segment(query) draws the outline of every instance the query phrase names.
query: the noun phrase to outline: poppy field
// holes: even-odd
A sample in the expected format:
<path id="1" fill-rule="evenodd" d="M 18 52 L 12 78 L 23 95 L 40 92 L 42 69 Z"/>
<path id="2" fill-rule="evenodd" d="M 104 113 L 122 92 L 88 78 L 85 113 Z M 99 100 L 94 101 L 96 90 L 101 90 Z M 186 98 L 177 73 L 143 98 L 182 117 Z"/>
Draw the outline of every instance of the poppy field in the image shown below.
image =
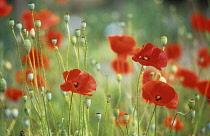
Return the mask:
<path id="1" fill-rule="evenodd" d="M 14 1 L 0 0 L 0 18 L 1 22 L 0 35 L 0 136 L 210 136 L 210 26 L 209 1 L 188 0 L 155 0 L 147 1 L 139 0 L 123 1 L 95 0 L 78 1 L 72 0 Z"/>

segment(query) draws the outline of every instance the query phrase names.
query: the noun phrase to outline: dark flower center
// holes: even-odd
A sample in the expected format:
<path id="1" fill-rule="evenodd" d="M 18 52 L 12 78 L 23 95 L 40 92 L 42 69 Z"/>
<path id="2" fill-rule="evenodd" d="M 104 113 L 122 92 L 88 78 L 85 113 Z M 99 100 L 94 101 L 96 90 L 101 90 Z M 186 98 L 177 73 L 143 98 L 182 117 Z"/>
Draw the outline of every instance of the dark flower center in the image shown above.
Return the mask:
<path id="1" fill-rule="evenodd" d="M 74 87 L 76 88 L 80 85 L 79 84 L 78 82 L 73 82 Z"/>
<path id="2" fill-rule="evenodd" d="M 162 99 L 162 97 L 158 95 L 159 96 L 155 96 L 156 101 L 158 101 Z"/>
<path id="3" fill-rule="evenodd" d="M 146 57 L 144 57 L 140 56 L 139 59 L 144 60 L 148 60 L 150 58 L 145 56 Z"/>

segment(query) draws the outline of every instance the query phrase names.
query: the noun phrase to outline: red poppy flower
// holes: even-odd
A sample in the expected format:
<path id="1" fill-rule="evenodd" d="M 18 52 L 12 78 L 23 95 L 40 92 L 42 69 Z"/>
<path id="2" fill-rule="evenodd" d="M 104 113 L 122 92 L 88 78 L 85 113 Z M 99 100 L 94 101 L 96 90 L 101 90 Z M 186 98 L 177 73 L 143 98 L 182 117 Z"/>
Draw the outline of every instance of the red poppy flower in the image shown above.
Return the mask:
<path id="1" fill-rule="evenodd" d="M 210 18 L 208 19 L 207 20 L 207 30 L 210 34 Z"/>
<path id="2" fill-rule="evenodd" d="M 196 88 L 197 88 L 198 91 L 208 99 L 210 99 L 210 81 L 206 80 L 202 80 L 204 81 L 199 81 Z M 208 101 L 209 103 L 210 105 L 210 101 Z"/>
<path id="3" fill-rule="evenodd" d="M 168 60 L 178 60 L 181 56 L 182 52 L 181 47 L 179 44 L 175 43 L 170 43 L 172 44 L 167 44 L 166 49 L 165 47 L 165 51 L 167 55 Z"/>
<path id="4" fill-rule="evenodd" d="M 170 116 L 166 118 L 163 120 L 163 122 L 166 126 L 167 127 L 171 128 L 171 126 L 174 131 L 175 130 L 180 130 L 184 127 L 182 121 L 176 118 L 174 122 L 174 124 L 173 121 L 174 117 Z M 172 123 L 173 123 L 173 127 L 172 127 Z"/>
<path id="5" fill-rule="evenodd" d="M 60 22 L 60 20 L 59 16 L 58 16 L 54 14 L 49 10 L 45 9 L 42 10 L 38 13 L 34 11 L 34 20 L 35 20 L 39 19 L 41 22 L 41 29 L 48 29 L 56 25 Z M 23 21 L 23 23 L 26 29 L 29 31 L 33 28 L 33 24 L 32 19 L 31 12 L 30 10 L 26 10 L 22 15 L 21 17 Z"/>
<path id="6" fill-rule="evenodd" d="M 182 85 L 186 87 L 193 88 L 195 88 L 197 85 L 198 80 L 198 76 L 192 71 L 184 68 L 179 68 L 176 74 L 177 77 L 180 78 L 181 78 Z"/>
<path id="7" fill-rule="evenodd" d="M 14 88 L 8 88 L 5 93 L 6 97 L 10 99 L 10 100 L 17 101 L 24 95 L 27 93 L 25 93 L 21 90 Z"/>
<path id="8" fill-rule="evenodd" d="M 147 83 L 147 82 L 155 80 L 156 76 L 158 79 L 156 80 L 158 80 L 160 76 L 158 75 L 157 77 L 157 73 L 158 74 L 156 70 L 148 68 L 144 70 L 143 77 L 143 84 Z"/>
<path id="9" fill-rule="evenodd" d="M 32 66 L 37 68 L 41 68 L 44 66 L 45 69 L 49 69 L 49 65 L 50 61 L 48 57 L 42 52 L 42 56 L 40 52 L 40 51 L 34 48 L 32 48 L 29 54 L 30 58 L 32 62 Z M 26 65 L 30 66 L 30 64 L 26 54 L 25 55 L 24 54 L 22 58 L 23 62 L 23 63 L 28 64 Z M 43 66 L 42 65 L 41 60 L 43 60 Z"/>
<path id="10" fill-rule="evenodd" d="M 132 52 L 133 52 L 135 45 L 136 47 L 136 43 L 135 40 L 130 36 L 126 35 L 118 36 L 120 35 L 116 35 L 112 36 L 109 36 L 107 37 L 109 41 L 111 49 L 116 53 L 119 54 L 126 54 L 126 55 L 131 53 Z"/>
<path id="11" fill-rule="evenodd" d="M 5 17 L 9 15 L 12 10 L 13 6 L 12 8 L 12 5 L 8 5 L 6 2 L 6 0 L 0 0 L 0 17 Z"/>
<path id="12" fill-rule="evenodd" d="M 133 71 L 133 67 L 132 66 L 129 62 L 129 61 L 126 60 L 126 57 L 125 59 L 118 57 L 114 59 L 111 61 L 111 67 L 114 71 L 115 73 L 120 74 L 126 75 L 127 74 L 131 73 Z"/>
<path id="13" fill-rule="evenodd" d="M 67 2 L 69 0 L 56 0 L 54 1 L 63 2 Z"/>
<path id="14" fill-rule="evenodd" d="M 198 65 L 202 67 L 208 67 L 210 63 L 210 54 L 207 47 L 205 47 L 201 48 L 198 52 L 198 54 L 197 61 L 196 59 Z"/>
<path id="15" fill-rule="evenodd" d="M 117 118 L 120 125 L 126 126 L 124 125 L 126 125 L 126 121 L 124 119 L 124 114 L 126 114 L 126 112 L 122 111 L 121 110 Z M 127 125 L 130 121 L 130 117 L 127 123 Z M 117 125 L 117 122 L 114 123 Z"/>
<path id="16" fill-rule="evenodd" d="M 87 94 L 94 91 L 96 91 L 96 82 L 94 78 L 88 73 L 83 71 L 81 71 L 78 69 L 74 69 L 70 71 L 65 71 L 62 73 L 65 81 L 66 82 L 60 85 L 61 90 L 66 91 L 71 91 L 78 94 L 92 96 L 92 94 Z"/>
<path id="17" fill-rule="evenodd" d="M 54 50 L 54 44 L 52 43 L 52 39 L 57 39 L 57 41 L 56 45 L 59 49 L 61 46 L 61 44 L 63 40 L 63 35 L 61 31 L 57 30 L 49 30 L 49 31 L 45 33 L 44 37 L 46 40 L 48 49 L 52 51 Z"/>
<path id="18" fill-rule="evenodd" d="M 21 70 L 17 70 L 15 74 L 15 78 L 16 80 L 19 84 L 23 84 L 24 82 L 23 76 L 21 72 Z M 26 81 L 26 83 L 29 85 L 31 85 L 32 82 L 35 87 L 35 83 L 34 78 L 31 82 L 29 79 L 28 76 L 29 73 L 33 73 L 31 69 L 26 69 L 25 71 L 24 69 L 25 76 L 24 74 Z M 35 79 L 36 77 L 38 87 L 42 87 L 44 84 L 44 79 L 42 75 L 38 74 L 32 76 L 34 76 Z"/>
<path id="19" fill-rule="evenodd" d="M 194 13 L 193 15 L 192 13 L 191 20 L 191 24 L 193 28 L 197 31 L 203 32 L 206 31 L 207 27 L 206 28 L 207 23 L 207 19 L 205 18 L 206 17 L 199 13 Z"/>
<path id="20" fill-rule="evenodd" d="M 142 49 L 136 54 L 131 58 L 136 62 L 138 62 L 142 65 L 148 66 L 152 66 L 159 70 L 161 70 L 161 68 L 163 68 L 167 66 L 167 56 L 165 52 L 161 49 L 155 46 L 151 43 L 147 43 L 146 45 L 143 45 Z"/>
<path id="21" fill-rule="evenodd" d="M 145 83 L 142 88 L 142 97 L 146 100 L 160 106 L 165 106 L 170 109 L 175 109 L 178 107 L 174 105 L 178 103 L 178 96 L 174 89 L 170 86 L 167 84 L 161 81 L 150 81 L 146 83 Z"/>

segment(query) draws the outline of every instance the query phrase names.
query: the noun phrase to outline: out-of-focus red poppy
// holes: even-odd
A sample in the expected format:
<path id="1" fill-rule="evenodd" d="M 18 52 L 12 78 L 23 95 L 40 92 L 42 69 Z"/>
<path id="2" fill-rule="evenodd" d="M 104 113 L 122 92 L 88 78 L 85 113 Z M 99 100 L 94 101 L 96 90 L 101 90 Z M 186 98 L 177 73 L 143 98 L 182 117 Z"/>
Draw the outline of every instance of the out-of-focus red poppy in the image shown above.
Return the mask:
<path id="1" fill-rule="evenodd" d="M 12 5 L 8 5 L 6 2 L 6 0 L 0 0 L 0 17 L 5 17 L 9 15 L 12 10 L 13 6 L 12 8 Z"/>
<path id="2" fill-rule="evenodd" d="M 41 21 L 41 29 L 48 29 L 56 25 L 60 22 L 60 20 L 59 16 L 58 16 L 54 14 L 49 10 L 45 9 L 42 10 L 38 13 L 34 11 L 34 20 L 38 20 L 37 19 Z M 32 19 L 31 12 L 30 10 L 26 10 L 22 15 L 21 17 L 23 21 L 24 27 L 29 31 L 33 28 L 33 24 Z"/>
<path id="3" fill-rule="evenodd" d="M 127 55 L 133 53 L 131 52 L 135 52 L 134 49 L 135 51 L 134 47 L 136 46 L 136 42 L 135 41 L 131 36 L 126 35 L 118 36 L 120 35 L 116 35 L 112 36 L 109 36 L 107 37 L 109 41 L 111 49 L 116 53 L 119 54 L 125 54 Z"/>
<path id="4" fill-rule="evenodd" d="M 127 74 L 131 73 L 133 70 L 133 68 L 129 61 L 128 61 L 125 59 L 123 59 L 119 57 L 116 58 L 111 61 L 111 67 L 114 71 L 115 73 L 120 74 L 126 75 Z"/>
<path id="5" fill-rule="evenodd" d="M 150 81 L 158 80 L 160 76 L 158 75 L 156 74 L 158 74 L 156 70 L 148 68 L 144 70 L 143 77 L 143 84 L 144 84 Z M 158 77 L 157 78 L 157 79 L 154 78 Z"/>
<path id="6" fill-rule="evenodd" d="M 38 68 L 42 68 L 44 66 L 45 69 L 49 69 L 50 65 L 50 61 L 48 57 L 42 52 L 42 55 L 40 51 L 34 48 L 32 48 L 29 54 L 31 62 L 33 67 Z M 27 54 L 23 55 L 22 59 L 23 63 L 27 64 L 29 67 L 30 65 L 27 55 L 25 55 Z M 43 60 L 43 64 L 42 62 Z"/>
<path id="7" fill-rule="evenodd" d="M 152 66 L 159 70 L 161 70 L 161 68 L 163 68 L 167 66 L 167 56 L 165 52 L 161 49 L 155 46 L 151 43 L 147 43 L 146 45 L 143 45 L 142 49 L 136 54 L 131 58 L 136 62 L 138 62 L 142 65 L 147 66 Z"/>
<path id="8" fill-rule="evenodd" d="M 183 86 L 191 88 L 195 88 L 197 85 L 198 80 L 198 76 L 192 71 L 184 68 L 179 68 L 176 74 L 177 77 L 180 78 L 181 78 L 181 82 Z"/>
<path id="9" fill-rule="evenodd" d="M 178 96 L 174 89 L 170 86 L 167 84 L 161 81 L 150 81 L 146 83 L 145 83 L 142 88 L 142 97 L 146 100 L 160 106 L 165 106 L 170 109 L 175 109 L 178 107 L 174 105 L 178 103 Z"/>
<path id="10" fill-rule="evenodd" d="M 163 122 L 166 126 L 167 127 L 171 128 L 172 126 L 172 129 L 178 131 L 176 130 L 181 130 L 184 126 L 181 120 L 176 118 L 174 122 L 174 124 L 173 121 L 174 117 L 170 116 L 166 118 L 164 118 Z M 173 123 L 173 127 L 172 124 L 172 122 Z"/>
<path id="11" fill-rule="evenodd" d="M 69 0 L 56 0 L 54 1 L 63 2 L 67 2 Z"/>
<path id="12" fill-rule="evenodd" d="M 198 65 L 205 68 L 206 66 L 207 68 L 210 64 L 210 54 L 207 47 L 204 47 L 198 50 L 198 52 L 197 60 L 196 60 Z"/>
<path id="13" fill-rule="evenodd" d="M 49 30 L 49 31 L 45 33 L 44 37 L 46 40 L 47 44 L 47 48 L 52 51 L 54 50 L 54 44 L 52 43 L 52 39 L 57 39 L 57 41 L 56 45 L 59 49 L 61 46 L 61 44 L 63 40 L 63 35 L 61 31 L 57 30 Z"/>
<path id="14" fill-rule="evenodd" d="M 207 21 L 206 17 L 199 13 L 194 13 L 193 15 L 192 13 L 191 20 L 191 24 L 192 26 L 196 31 L 203 32 L 207 30 Z"/>
<path id="15" fill-rule="evenodd" d="M 33 73 L 31 69 L 25 69 L 23 72 L 25 73 L 24 77 L 25 76 L 26 83 L 29 85 L 33 85 L 31 84 L 32 82 L 34 87 L 36 85 L 34 79 L 35 78 L 36 78 L 38 87 L 40 87 L 44 86 L 44 79 L 42 75 L 38 74 L 35 75 L 34 73 L 33 76 L 34 77 L 32 81 L 28 78 L 28 74 L 31 73 Z M 24 82 L 23 76 L 21 70 L 17 70 L 15 74 L 15 78 L 16 80 L 19 84 L 23 84 Z"/>
<path id="16" fill-rule="evenodd" d="M 180 58 L 182 53 L 181 46 L 179 44 L 175 43 L 169 43 L 171 44 L 167 44 L 165 50 L 165 51 L 167 55 L 168 60 L 176 60 L 176 61 Z"/>
<path id="17" fill-rule="evenodd" d="M 14 88 L 8 88 L 5 93 L 6 97 L 13 101 L 15 101 L 15 102 L 19 100 L 22 96 L 26 94 L 26 92 L 25 94 L 22 90 Z"/>
<path id="18" fill-rule="evenodd" d="M 124 125 L 126 125 L 126 121 L 124 119 L 124 114 L 126 114 L 126 112 L 122 111 L 121 110 L 117 118 L 120 125 L 126 126 Z M 130 117 L 127 123 L 128 125 L 130 121 L 130 120 Z M 114 123 L 117 125 L 117 122 Z M 116 121 L 116 120 L 115 119 L 115 121 Z"/>
<path id="19" fill-rule="evenodd" d="M 210 18 L 208 18 L 207 21 L 207 30 L 210 34 Z"/>
<path id="20" fill-rule="evenodd" d="M 65 71 L 62 73 L 65 81 L 65 83 L 61 84 L 60 87 L 62 91 L 71 91 L 78 94 L 92 96 L 92 94 L 88 94 L 88 93 L 96 91 L 96 82 L 94 78 L 88 73 L 83 71 L 81 71 L 78 69 L 74 69 L 70 71 Z"/>
<path id="21" fill-rule="evenodd" d="M 198 91 L 208 99 L 210 99 L 210 81 L 206 80 L 202 80 L 204 81 L 199 81 L 196 88 Z M 207 102 L 210 104 L 210 101 Z"/>

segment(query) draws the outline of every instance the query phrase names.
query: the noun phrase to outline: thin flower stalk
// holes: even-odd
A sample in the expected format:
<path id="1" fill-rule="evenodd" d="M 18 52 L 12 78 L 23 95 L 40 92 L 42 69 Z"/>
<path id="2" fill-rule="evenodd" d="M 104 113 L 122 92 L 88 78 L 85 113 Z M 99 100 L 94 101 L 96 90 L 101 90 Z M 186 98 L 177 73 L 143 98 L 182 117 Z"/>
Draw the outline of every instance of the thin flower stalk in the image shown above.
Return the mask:
<path id="1" fill-rule="evenodd" d="M 72 121 L 71 116 L 72 105 L 73 95 L 74 94 L 73 91 L 70 95 L 69 93 L 70 97 L 69 107 L 69 111 L 68 116 L 69 114 L 68 119 L 69 124 L 68 127 L 68 136 L 72 135 L 71 134 L 71 119 Z"/>
<path id="2" fill-rule="evenodd" d="M 146 131 L 145 136 L 147 136 L 149 133 L 150 126 L 155 112 L 156 110 L 157 105 L 155 105 L 151 116 L 150 119 L 147 130 Z"/>
<path id="3" fill-rule="evenodd" d="M 68 44 L 66 56 L 66 67 L 68 70 L 68 61 L 70 48 L 71 42 L 70 38 L 71 36 L 69 28 L 69 26 L 68 22 L 66 22 L 66 26 L 68 39 L 69 44 Z"/>

